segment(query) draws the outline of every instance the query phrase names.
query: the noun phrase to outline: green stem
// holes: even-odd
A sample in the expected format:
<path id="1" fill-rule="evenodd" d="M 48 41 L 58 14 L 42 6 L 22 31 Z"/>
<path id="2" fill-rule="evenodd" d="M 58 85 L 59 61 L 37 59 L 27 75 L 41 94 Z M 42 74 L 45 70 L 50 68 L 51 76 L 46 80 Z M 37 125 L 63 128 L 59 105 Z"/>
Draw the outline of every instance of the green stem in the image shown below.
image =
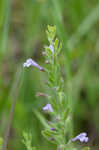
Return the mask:
<path id="1" fill-rule="evenodd" d="M 2 34 L 2 36 L 1 40 L 2 38 L 0 47 L 1 51 L 1 54 L 4 55 L 6 50 L 7 43 L 8 35 L 9 26 L 10 16 L 10 7 L 11 3 L 10 5 L 10 0 L 5 0 L 5 14 L 4 18 L 5 16 L 4 22 Z"/>

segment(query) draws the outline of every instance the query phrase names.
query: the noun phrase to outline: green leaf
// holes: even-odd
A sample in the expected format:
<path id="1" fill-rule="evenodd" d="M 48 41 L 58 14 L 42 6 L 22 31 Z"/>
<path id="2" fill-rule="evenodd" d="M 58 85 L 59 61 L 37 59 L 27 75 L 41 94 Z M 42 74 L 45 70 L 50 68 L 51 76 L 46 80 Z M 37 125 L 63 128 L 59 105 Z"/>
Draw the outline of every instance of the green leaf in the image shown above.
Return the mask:
<path id="1" fill-rule="evenodd" d="M 85 147 L 81 150 L 90 150 L 90 148 L 89 147 Z"/>
<path id="2" fill-rule="evenodd" d="M 0 136 L 0 150 L 2 149 L 3 140 Z"/>
<path id="3" fill-rule="evenodd" d="M 46 129 L 47 130 L 43 130 L 42 133 L 42 135 L 49 141 L 53 143 L 57 144 L 57 143 L 54 136 L 54 130 L 53 132 Z"/>
<path id="4" fill-rule="evenodd" d="M 57 54 L 58 46 L 59 40 L 56 38 L 54 44 L 54 48 L 56 56 Z"/>
<path id="5" fill-rule="evenodd" d="M 43 134 L 44 134 L 49 137 L 56 135 L 57 135 L 59 134 L 55 131 L 50 130 L 46 129 L 47 130 L 43 130 Z"/>
<path id="6" fill-rule="evenodd" d="M 65 94 L 64 95 L 64 91 L 63 93 L 62 91 L 58 93 L 59 97 L 59 103 L 63 110 L 66 109 L 67 109 L 67 107 L 68 101 Z"/>
<path id="7" fill-rule="evenodd" d="M 45 118 L 44 117 L 38 110 L 34 109 L 33 110 L 33 111 L 36 116 L 40 121 L 42 125 L 46 128 L 49 128 L 49 125 L 47 123 Z"/>
<path id="8" fill-rule="evenodd" d="M 35 146 L 34 148 L 33 146 L 32 150 L 36 150 Z"/>
<path id="9" fill-rule="evenodd" d="M 53 110 L 57 113 L 58 111 L 58 107 L 57 100 L 55 98 L 51 97 L 49 97 L 49 100 L 52 106 Z"/>
<path id="10" fill-rule="evenodd" d="M 63 119 L 66 120 L 70 112 L 70 108 L 67 108 L 64 112 L 64 114 Z"/>
<path id="11" fill-rule="evenodd" d="M 56 26 L 49 26 L 48 24 L 48 31 L 47 29 L 46 33 L 48 37 L 48 41 L 51 43 L 49 44 L 52 44 L 56 34 Z"/>
<path id="12" fill-rule="evenodd" d="M 34 147 L 32 147 L 32 134 L 31 133 L 23 132 L 23 136 L 22 143 L 26 146 L 27 150 L 36 150 L 36 148 Z"/>
<path id="13" fill-rule="evenodd" d="M 73 133 L 72 128 L 72 119 L 71 115 L 68 115 L 67 119 L 65 121 L 65 127 L 66 133 L 71 140 L 72 135 L 72 131 Z M 68 129 L 68 130 L 67 131 L 67 129 Z"/>
<path id="14" fill-rule="evenodd" d="M 62 48 L 62 43 L 60 41 L 59 46 L 59 47 L 57 51 L 57 54 L 59 54 Z"/>

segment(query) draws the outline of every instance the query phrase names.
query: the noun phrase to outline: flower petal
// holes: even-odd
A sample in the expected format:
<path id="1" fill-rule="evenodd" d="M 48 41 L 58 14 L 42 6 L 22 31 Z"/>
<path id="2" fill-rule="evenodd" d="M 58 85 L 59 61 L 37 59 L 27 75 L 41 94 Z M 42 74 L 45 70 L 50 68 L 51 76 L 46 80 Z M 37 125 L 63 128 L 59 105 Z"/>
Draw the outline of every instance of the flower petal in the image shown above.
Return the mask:
<path id="1" fill-rule="evenodd" d="M 44 68 L 43 68 L 36 63 L 35 61 L 30 58 L 28 59 L 27 60 L 23 65 L 23 67 L 28 67 L 33 66 L 37 68 L 42 71 L 44 71 Z"/>
<path id="2" fill-rule="evenodd" d="M 81 133 L 72 139 L 72 141 L 80 140 L 80 142 L 88 142 L 88 140 L 87 133 L 83 132 L 85 133 Z"/>
<path id="3" fill-rule="evenodd" d="M 49 112 L 53 112 L 53 110 L 51 104 L 47 104 L 47 105 L 43 107 L 43 110 Z"/>
<path id="4" fill-rule="evenodd" d="M 54 49 L 53 44 L 52 46 L 50 43 L 49 48 L 54 55 Z"/>

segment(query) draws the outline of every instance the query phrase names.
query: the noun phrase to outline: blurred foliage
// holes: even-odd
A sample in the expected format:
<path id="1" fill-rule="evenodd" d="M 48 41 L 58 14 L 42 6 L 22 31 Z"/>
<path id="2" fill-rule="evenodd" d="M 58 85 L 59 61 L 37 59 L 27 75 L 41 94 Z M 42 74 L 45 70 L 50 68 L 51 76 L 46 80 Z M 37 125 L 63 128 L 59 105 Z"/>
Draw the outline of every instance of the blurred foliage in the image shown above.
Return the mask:
<path id="1" fill-rule="evenodd" d="M 45 141 L 41 135 L 41 131 L 44 127 L 44 123 L 42 120 L 44 115 L 50 121 L 50 117 L 42 112 L 42 107 L 45 103 L 46 100 L 42 99 L 42 98 L 38 100 L 35 95 L 37 91 L 49 93 L 48 89 L 41 83 L 45 82 L 46 78 L 45 73 L 39 73 L 39 71 L 34 68 L 33 69 L 29 68 L 24 70 L 22 64 L 29 56 L 36 60 L 39 64 L 43 64 L 44 61 L 41 55 L 41 51 L 43 50 L 43 45 L 47 43 L 47 39 L 46 37 L 45 30 L 48 24 L 52 25 L 56 25 L 57 29 L 57 33 L 63 45 L 63 52 L 60 56 L 60 63 L 64 64 L 61 70 L 63 76 L 67 91 L 71 98 L 71 104 L 73 108 L 73 112 L 72 117 L 73 117 L 74 135 L 76 135 L 82 131 L 87 132 L 90 139 L 88 145 L 90 145 L 92 149 L 97 150 L 99 149 L 99 120 L 98 116 L 99 112 L 99 46 L 99 1 L 97 0 L 38 0 L 25 0 L 21 1 L 17 0 L 0 0 L 0 136 L 3 136 L 6 130 L 6 126 L 12 103 L 13 103 L 14 97 L 18 99 L 15 110 L 8 143 L 8 149 L 20 150 L 25 149 L 21 142 L 23 130 L 31 130 L 32 138 L 33 142 L 39 150 L 46 150 L 55 149 L 55 145 L 50 144 Z M 21 75 L 20 87 L 17 92 L 16 86 Z M 32 111 L 35 109 L 37 111 Z M 40 113 L 38 118 L 39 111 Z"/>
<path id="2" fill-rule="evenodd" d="M 32 147 L 32 137 L 31 133 L 23 132 L 23 140 L 22 141 L 25 146 L 26 146 L 27 150 L 36 150 L 36 148 L 34 147 Z"/>
<path id="3" fill-rule="evenodd" d="M 0 150 L 2 149 L 2 146 L 3 140 L 0 136 Z"/>

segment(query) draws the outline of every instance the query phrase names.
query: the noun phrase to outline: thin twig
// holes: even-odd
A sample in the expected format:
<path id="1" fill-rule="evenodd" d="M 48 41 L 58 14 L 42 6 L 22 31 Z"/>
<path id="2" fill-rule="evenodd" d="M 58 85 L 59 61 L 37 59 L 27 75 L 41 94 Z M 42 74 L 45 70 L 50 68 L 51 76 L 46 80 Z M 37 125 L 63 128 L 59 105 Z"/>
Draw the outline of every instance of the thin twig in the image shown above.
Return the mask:
<path id="1" fill-rule="evenodd" d="M 19 69 L 17 70 L 20 72 L 20 76 L 19 74 L 17 84 L 15 89 L 14 87 L 15 92 L 14 90 L 12 97 L 13 96 L 12 100 L 13 98 L 13 102 L 11 108 L 11 109 L 8 120 L 5 132 L 3 140 L 3 145 L 2 150 L 6 150 L 7 148 L 8 140 L 11 127 L 11 125 L 13 118 L 15 108 L 16 104 L 16 103 L 18 99 L 17 96 L 18 98 L 18 92 L 21 85 L 21 81 L 20 83 L 22 75 L 20 71 L 19 71 Z M 17 76 L 17 71 L 16 74 Z"/>

